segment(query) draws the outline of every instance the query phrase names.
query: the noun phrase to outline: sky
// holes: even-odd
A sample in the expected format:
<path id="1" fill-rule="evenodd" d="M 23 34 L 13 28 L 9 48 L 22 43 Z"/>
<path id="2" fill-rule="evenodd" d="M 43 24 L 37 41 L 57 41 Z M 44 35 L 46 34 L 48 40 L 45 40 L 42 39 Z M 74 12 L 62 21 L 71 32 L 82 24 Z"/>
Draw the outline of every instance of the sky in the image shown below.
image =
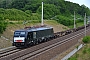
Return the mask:
<path id="1" fill-rule="evenodd" d="M 78 3 L 79 5 L 83 5 L 83 4 L 89 8 L 90 8 L 90 0 L 66 0 L 64 1 L 69 1 L 74 3 Z"/>

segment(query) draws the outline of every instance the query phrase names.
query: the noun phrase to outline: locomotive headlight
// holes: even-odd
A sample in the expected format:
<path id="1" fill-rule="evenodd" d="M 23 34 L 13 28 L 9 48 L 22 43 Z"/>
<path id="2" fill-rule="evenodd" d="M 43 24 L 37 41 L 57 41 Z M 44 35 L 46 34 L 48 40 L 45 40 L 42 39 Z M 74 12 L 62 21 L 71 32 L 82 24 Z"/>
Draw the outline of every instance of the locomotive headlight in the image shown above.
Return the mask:
<path id="1" fill-rule="evenodd" d="M 33 42 L 33 41 L 32 40 L 32 42 Z"/>

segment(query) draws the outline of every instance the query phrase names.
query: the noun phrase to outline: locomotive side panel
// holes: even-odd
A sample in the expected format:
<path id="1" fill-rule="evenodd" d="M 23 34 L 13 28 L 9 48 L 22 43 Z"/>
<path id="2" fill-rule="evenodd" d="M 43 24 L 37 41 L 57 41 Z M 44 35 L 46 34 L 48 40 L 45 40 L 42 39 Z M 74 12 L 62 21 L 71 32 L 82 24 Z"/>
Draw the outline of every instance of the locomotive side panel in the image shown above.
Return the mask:
<path id="1" fill-rule="evenodd" d="M 44 29 L 46 30 L 41 30 L 36 32 L 36 37 L 38 38 L 43 37 L 47 37 L 48 39 L 49 36 L 53 36 L 54 35 L 53 30 L 54 29 Z"/>
<path id="2" fill-rule="evenodd" d="M 46 40 L 46 39 L 50 39 L 49 38 L 54 36 L 53 29 L 49 28 L 51 29 L 38 30 L 37 32 L 36 30 L 36 34 L 34 34 L 35 32 L 33 32 L 34 40 L 33 38 L 33 40 L 37 41 L 35 42 L 36 44 L 38 40 L 38 43 Z"/>

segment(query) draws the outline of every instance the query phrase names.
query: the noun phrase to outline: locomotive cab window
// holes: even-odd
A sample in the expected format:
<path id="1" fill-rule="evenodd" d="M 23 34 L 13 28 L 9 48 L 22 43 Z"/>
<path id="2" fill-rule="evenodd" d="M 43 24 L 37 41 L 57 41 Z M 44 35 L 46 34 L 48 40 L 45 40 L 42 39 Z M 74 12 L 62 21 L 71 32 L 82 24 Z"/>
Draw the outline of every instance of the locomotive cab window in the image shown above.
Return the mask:
<path id="1" fill-rule="evenodd" d="M 20 37 L 25 37 L 25 32 L 21 32 L 20 35 Z"/>
<path id="2" fill-rule="evenodd" d="M 14 37 L 25 37 L 25 32 L 22 32 L 18 31 L 14 33 Z"/>

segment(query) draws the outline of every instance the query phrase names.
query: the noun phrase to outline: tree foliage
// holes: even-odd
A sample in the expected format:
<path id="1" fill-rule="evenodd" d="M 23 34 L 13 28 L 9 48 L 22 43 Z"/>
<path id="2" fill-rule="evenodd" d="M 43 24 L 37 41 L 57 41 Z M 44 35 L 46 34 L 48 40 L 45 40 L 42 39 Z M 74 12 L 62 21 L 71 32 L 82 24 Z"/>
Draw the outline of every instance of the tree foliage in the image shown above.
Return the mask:
<path id="1" fill-rule="evenodd" d="M 90 9 L 84 5 L 82 5 L 80 6 L 79 4 L 76 3 L 73 3 L 68 1 L 65 1 L 65 0 L 43 0 L 45 6 L 44 6 L 45 8 L 44 8 L 46 10 L 48 9 L 48 10 L 51 10 L 53 6 L 53 10 L 56 10 L 56 12 L 64 14 L 64 15 L 73 14 L 74 11 L 83 16 L 86 11 L 87 15 L 90 15 L 90 13 L 87 12 L 90 12 Z M 26 11 L 26 10 L 31 10 L 33 13 L 36 13 L 38 9 L 39 10 L 40 8 L 39 7 L 41 6 L 41 2 L 42 2 L 42 0 L 0 0 L 0 8 L 6 8 L 7 9 L 7 8 L 10 9 L 10 8 L 15 8 L 15 9 L 23 10 L 23 11 Z M 46 13 L 47 14 L 47 11 L 44 14 Z M 57 11 L 56 9 L 58 9 Z M 51 6 L 51 8 L 50 7 Z M 48 7 L 46 8 L 46 7 Z M 55 9 L 55 8 L 57 8 Z M 41 12 L 41 11 L 40 11 Z"/>
<path id="2" fill-rule="evenodd" d="M 1 19 L 5 19 L 16 20 L 38 20 L 36 19 L 40 20 L 41 18 L 41 4 L 42 0 L 0 0 L 0 8 L 4 8 L 5 9 L 0 9 L 0 15 Z M 79 17 L 80 18 L 84 17 L 84 15 L 86 12 L 88 17 L 90 14 L 90 9 L 84 5 L 82 5 L 80 6 L 79 4 L 70 2 L 69 1 L 61 0 L 43 0 L 44 4 L 44 19 L 53 19 L 57 20 L 58 18 L 58 22 L 68 26 L 68 25 L 72 25 L 73 23 L 73 19 L 72 21 L 73 17 L 72 17 L 74 14 L 74 10 L 76 13 Z"/>
<path id="3" fill-rule="evenodd" d="M 69 19 L 70 18 L 63 16 L 59 15 L 55 17 L 58 18 L 56 20 L 60 23 L 67 26 L 72 25 L 73 25 L 73 20 Z"/>
<path id="4" fill-rule="evenodd" d="M 56 6 L 52 4 L 44 4 L 44 19 L 49 19 L 59 14 L 60 14 L 60 13 Z M 40 6 L 37 11 L 37 13 L 41 14 L 41 6 Z"/>

